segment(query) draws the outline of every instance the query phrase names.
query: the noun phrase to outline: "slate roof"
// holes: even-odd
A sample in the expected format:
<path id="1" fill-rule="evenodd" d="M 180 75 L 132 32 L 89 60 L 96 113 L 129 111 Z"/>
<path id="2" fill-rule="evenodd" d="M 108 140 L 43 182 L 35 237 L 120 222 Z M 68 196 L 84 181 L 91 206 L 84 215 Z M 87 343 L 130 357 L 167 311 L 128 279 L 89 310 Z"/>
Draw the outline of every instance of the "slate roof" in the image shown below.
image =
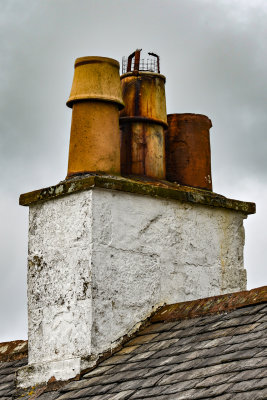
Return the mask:
<path id="1" fill-rule="evenodd" d="M 129 340 L 113 355 L 101 361 L 98 366 L 86 373 L 78 380 L 67 383 L 55 390 L 49 385 L 32 394 L 24 396 L 23 399 L 36 398 L 46 400 L 90 399 L 97 400 L 144 399 L 173 400 L 192 399 L 242 400 L 267 399 L 267 286 L 252 291 L 210 298 L 163 307 Z M 4 362 L 0 367 L 0 374 L 1 387 L 5 384 L 1 379 L 4 375 L 1 371 L 8 371 L 8 365 Z M 11 385 L 10 392 L 5 394 L 4 389 L 0 392 L 1 400 L 14 393 Z M 12 382 L 10 377 L 6 382 Z"/>
<path id="2" fill-rule="evenodd" d="M 12 342 L 0 343 L 0 400 L 10 400 L 15 397 L 16 392 L 15 381 L 15 374 L 18 368 L 23 366 L 27 364 L 27 341 L 14 341 Z"/>

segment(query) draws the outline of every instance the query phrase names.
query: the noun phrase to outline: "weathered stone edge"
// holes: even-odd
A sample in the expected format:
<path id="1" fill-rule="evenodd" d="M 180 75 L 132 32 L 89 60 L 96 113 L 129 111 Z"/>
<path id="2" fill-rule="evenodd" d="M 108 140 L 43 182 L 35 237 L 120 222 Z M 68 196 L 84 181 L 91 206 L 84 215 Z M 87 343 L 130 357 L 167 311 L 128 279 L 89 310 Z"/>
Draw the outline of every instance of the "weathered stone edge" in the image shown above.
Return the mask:
<path id="1" fill-rule="evenodd" d="M 249 291 L 244 291 L 206 298 L 169 305 L 163 307 L 151 318 L 150 322 L 154 323 L 157 322 L 166 322 L 199 317 L 210 314 L 214 314 L 231 311 L 238 308 L 267 302 L 267 285 L 262 287 L 256 288 Z"/>
<path id="2" fill-rule="evenodd" d="M 56 198 L 80 191 L 91 189 L 96 187 L 133 193 L 175 200 L 183 202 L 193 203 L 230 209 L 248 214 L 252 214 L 256 212 L 256 207 L 255 203 L 229 199 L 216 193 L 198 189 L 175 185 L 167 182 L 159 181 L 145 181 L 135 180 L 123 177 L 106 176 L 94 175 L 96 176 L 82 177 L 77 179 L 63 181 L 56 185 L 46 188 L 27 193 L 20 195 L 19 204 L 25 206 L 43 201 Z"/>

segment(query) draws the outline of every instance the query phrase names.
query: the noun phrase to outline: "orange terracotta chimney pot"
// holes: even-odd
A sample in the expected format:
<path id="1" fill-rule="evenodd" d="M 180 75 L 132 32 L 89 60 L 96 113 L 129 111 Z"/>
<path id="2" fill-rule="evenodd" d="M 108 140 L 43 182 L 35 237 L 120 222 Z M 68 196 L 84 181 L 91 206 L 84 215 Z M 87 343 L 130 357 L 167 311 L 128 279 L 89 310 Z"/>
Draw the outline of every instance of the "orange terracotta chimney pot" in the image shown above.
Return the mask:
<path id="1" fill-rule="evenodd" d="M 70 96 L 67 102 L 68 107 L 72 108 L 72 118 L 69 151 L 69 157 L 67 178 L 79 174 L 94 172 L 102 172 L 112 174 L 120 174 L 120 145 L 119 122 L 119 109 L 122 109 L 124 105 L 122 100 L 119 70 L 119 62 L 111 58 L 97 57 L 85 57 L 76 59 L 75 66 L 74 77 Z"/>

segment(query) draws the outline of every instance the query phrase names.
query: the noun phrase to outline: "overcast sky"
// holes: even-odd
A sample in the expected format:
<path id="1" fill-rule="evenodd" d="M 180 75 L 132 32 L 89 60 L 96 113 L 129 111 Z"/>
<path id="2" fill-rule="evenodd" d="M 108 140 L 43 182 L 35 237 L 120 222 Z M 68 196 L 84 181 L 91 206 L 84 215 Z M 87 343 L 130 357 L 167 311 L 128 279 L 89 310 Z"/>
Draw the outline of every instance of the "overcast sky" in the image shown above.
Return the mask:
<path id="1" fill-rule="evenodd" d="M 267 27 L 267 0 L 245 0 L 6 0 L 0 0 L 0 122 L 1 220 L 0 229 L 1 233 L 0 326 L 0 342 L 27 338 L 26 288 L 28 209 L 18 205 L 19 194 L 57 183 L 66 177 L 71 110 L 65 106 L 71 88 L 75 58 L 83 56 L 104 56 L 120 60 L 138 48 L 158 53 L 161 57 L 161 71 L 166 77 L 167 113 L 194 112 L 208 115 L 214 124 L 211 133 L 212 167 L 214 191 L 233 198 L 257 202 L 257 214 L 248 217 L 246 223 L 245 266 L 248 272 L 248 288 L 267 285 L 267 243 L 266 236 L 267 214 L 267 139 L 267 56 L 266 49 Z"/>

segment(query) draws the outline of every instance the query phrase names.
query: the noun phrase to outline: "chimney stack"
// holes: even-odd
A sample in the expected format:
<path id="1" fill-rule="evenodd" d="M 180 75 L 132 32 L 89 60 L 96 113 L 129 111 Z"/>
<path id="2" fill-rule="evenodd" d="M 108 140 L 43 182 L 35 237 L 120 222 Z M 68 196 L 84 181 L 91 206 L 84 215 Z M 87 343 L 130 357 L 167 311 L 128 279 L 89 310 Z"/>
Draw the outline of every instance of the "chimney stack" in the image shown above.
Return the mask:
<path id="1" fill-rule="evenodd" d="M 93 172 L 101 172 L 113 174 L 120 174 L 120 146 L 119 123 L 118 117 L 119 111 L 123 106 L 119 74 L 119 62 L 111 58 L 99 57 L 82 57 L 75 60 L 75 66 L 74 77 L 70 96 L 67 102 L 67 106 L 72 108 L 72 119 L 69 152 L 68 172 L 67 177 L 68 178 L 74 175 Z"/>
<path id="2" fill-rule="evenodd" d="M 28 272 L 28 364 L 17 372 L 17 384 L 24 388 L 43 383 L 75 379 L 96 364 L 98 359 L 115 348 L 161 305 L 170 304 L 246 289 L 246 273 L 243 264 L 244 229 L 242 220 L 255 211 L 255 204 L 228 199 L 211 191 L 209 132 L 212 123 L 206 116 L 191 114 L 173 114 L 168 116 L 169 128 L 167 132 L 167 180 L 206 189 L 200 190 L 163 181 L 165 177 L 165 148 L 164 137 L 167 124 L 165 97 L 165 77 L 160 74 L 158 57 L 154 54 L 148 63 L 140 59 L 140 50 L 136 50 L 125 63 L 121 80 L 123 95 L 122 100 L 119 73 L 119 63 L 113 59 L 98 57 L 84 57 L 76 60 L 73 85 L 67 105 L 73 109 L 67 179 L 52 186 L 21 195 L 20 204 L 29 207 Z M 120 177 L 120 153 L 119 112 L 124 102 L 126 108 L 120 113 L 122 174 L 147 175 L 156 179 L 141 179 L 136 176 Z"/>
<path id="3" fill-rule="evenodd" d="M 128 62 L 124 57 L 123 62 L 123 74 L 121 78 L 123 100 L 125 104 L 125 108 L 120 113 L 121 145 L 121 171 L 123 175 L 143 175 L 154 178 L 161 179 L 165 179 L 165 157 L 164 130 L 167 126 L 166 104 L 165 93 L 165 77 L 160 74 L 159 57 L 153 53 L 147 53 L 154 58 L 148 60 L 140 59 L 141 50 L 137 50 L 128 57 Z"/>

